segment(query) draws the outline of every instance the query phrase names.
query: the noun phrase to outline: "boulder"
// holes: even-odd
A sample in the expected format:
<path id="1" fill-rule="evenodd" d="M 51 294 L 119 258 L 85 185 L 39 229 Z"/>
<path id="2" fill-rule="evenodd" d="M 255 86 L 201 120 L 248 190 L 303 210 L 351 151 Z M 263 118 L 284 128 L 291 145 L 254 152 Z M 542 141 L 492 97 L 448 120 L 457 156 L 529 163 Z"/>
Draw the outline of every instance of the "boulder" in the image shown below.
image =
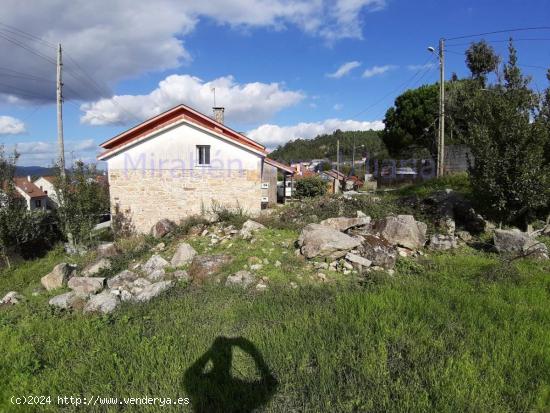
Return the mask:
<path id="1" fill-rule="evenodd" d="M 383 238 L 392 244 L 401 246 L 413 250 L 422 248 L 426 241 L 426 234 L 427 228 L 426 224 L 415 220 L 412 215 L 400 215 L 396 216 L 389 216 L 380 220 L 375 223 L 374 230 Z"/>
<path id="2" fill-rule="evenodd" d="M 162 219 L 152 226 L 151 231 L 151 235 L 156 238 L 161 238 L 167 235 L 175 228 L 175 224 L 171 221 L 167 219 Z"/>
<path id="3" fill-rule="evenodd" d="M 54 267 L 52 271 L 48 274 L 41 278 L 41 283 L 44 288 L 49 291 L 66 286 L 68 281 L 74 274 L 76 267 L 66 263 L 61 263 Z"/>
<path id="4" fill-rule="evenodd" d="M 372 262 L 366 258 L 363 257 L 359 255 L 351 253 L 347 253 L 345 257 L 346 260 L 350 262 L 355 266 L 357 266 L 360 268 L 367 268 L 371 266 Z"/>
<path id="5" fill-rule="evenodd" d="M 239 233 L 240 236 L 245 239 L 249 239 L 252 238 L 253 233 L 265 228 L 265 226 L 259 223 L 252 220 L 247 220 L 243 225 Z"/>
<path id="6" fill-rule="evenodd" d="M 102 258 L 96 261 L 97 262 L 92 263 L 85 267 L 81 274 L 82 276 L 87 277 L 91 277 L 97 274 L 106 269 L 110 269 L 111 267 L 111 261 L 106 258 Z"/>
<path id="7" fill-rule="evenodd" d="M 111 278 L 107 280 L 107 286 L 110 288 L 114 288 L 125 287 L 132 283 L 132 282 L 138 278 L 137 274 L 129 270 L 125 270 Z"/>
<path id="8" fill-rule="evenodd" d="M 319 256 L 329 257 L 334 259 L 342 257 L 350 250 L 360 245 L 362 240 L 347 235 L 339 231 L 327 226 L 318 224 L 308 224 L 302 231 L 299 238 L 298 243 L 301 248 L 302 254 L 308 258 L 313 258 Z"/>
<path id="9" fill-rule="evenodd" d="M 152 284 L 150 281 L 144 278 L 137 278 L 132 284 L 133 287 L 143 288 L 147 286 Z"/>
<path id="10" fill-rule="evenodd" d="M 151 257 L 147 262 L 141 266 L 141 268 L 144 272 L 149 274 L 156 270 L 161 270 L 168 266 L 169 265 L 168 261 L 164 259 L 164 258 L 157 254 L 156 254 L 152 256 Z"/>
<path id="11" fill-rule="evenodd" d="M 120 303 L 120 298 L 113 294 L 108 291 L 104 291 L 96 295 L 93 295 L 86 304 L 83 309 L 83 313 L 93 313 L 97 312 L 105 314 L 112 313 Z"/>
<path id="12" fill-rule="evenodd" d="M 194 257 L 189 269 L 189 275 L 196 281 L 202 281 L 207 279 L 219 272 L 222 268 L 224 266 L 232 261 L 232 257 L 224 254 L 220 254 L 216 255 L 198 255 Z"/>
<path id="13" fill-rule="evenodd" d="M 156 269 L 152 271 L 147 274 L 147 279 L 153 282 L 155 282 L 163 280 L 166 278 L 166 273 L 164 269 L 160 268 L 161 269 Z"/>
<path id="14" fill-rule="evenodd" d="M 458 246 L 457 238 L 451 235 L 435 234 L 430 238 L 430 242 L 427 248 L 438 251 L 443 251 L 451 249 L 457 248 Z"/>
<path id="15" fill-rule="evenodd" d="M 538 241 L 527 233 L 515 229 L 509 230 L 496 229 L 493 235 L 494 243 L 496 248 L 499 253 L 507 253 L 516 256 L 527 256 L 531 258 L 544 259 L 548 259 L 548 249 L 546 245 Z"/>
<path id="16" fill-rule="evenodd" d="M 195 249 L 189 244 L 184 242 L 179 245 L 174 255 L 171 260 L 171 266 L 176 267 L 189 264 L 197 253 Z"/>
<path id="17" fill-rule="evenodd" d="M 17 292 L 15 291 L 9 291 L 0 301 L 0 305 L 14 305 L 19 303 L 24 297 Z"/>
<path id="18" fill-rule="evenodd" d="M 96 251 L 98 257 L 105 258 L 116 256 L 118 253 L 115 243 L 111 242 L 109 243 L 103 243 L 99 245 L 98 246 Z"/>
<path id="19" fill-rule="evenodd" d="M 388 269 L 394 268 L 396 262 L 398 253 L 396 248 L 394 246 L 384 239 L 374 235 L 366 235 L 362 244 L 358 249 L 361 256 L 366 258 L 372 262 L 372 265 Z"/>
<path id="20" fill-rule="evenodd" d="M 104 289 L 105 282 L 105 278 L 97 277 L 72 277 L 68 282 L 68 287 L 72 290 L 77 293 L 84 294 L 95 294 Z"/>
<path id="21" fill-rule="evenodd" d="M 361 227 L 369 225 L 372 219 L 368 216 L 359 217 L 359 216 L 355 218 L 340 217 L 334 218 L 329 218 L 324 220 L 320 222 L 320 225 L 324 225 L 339 231 L 343 232 L 351 228 L 357 227 Z"/>
<path id="22" fill-rule="evenodd" d="M 255 275 L 250 272 L 245 270 L 241 270 L 233 275 L 228 276 L 225 285 L 228 286 L 235 286 L 239 287 L 246 288 L 250 285 L 255 282 Z"/>
<path id="23" fill-rule="evenodd" d="M 186 270 L 177 270 L 173 273 L 173 277 L 178 280 L 188 282 L 192 279 L 191 278 Z"/>
<path id="24" fill-rule="evenodd" d="M 458 239 L 464 242 L 470 242 L 472 239 L 472 235 L 467 231 L 462 230 L 456 232 L 456 237 L 457 235 Z"/>
<path id="25" fill-rule="evenodd" d="M 162 281 L 160 282 L 154 283 L 144 287 L 141 292 L 136 295 L 134 299 L 139 302 L 145 302 L 150 300 L 165 291 L 172 287 L 173 283 L 172 281 Z"/>
<path id="26" fill-rule="evenodd" d="M 62 309 L 79 309 L 84 307 L 86 302 L 86 296 L 77 293 L 73 291 L 52 297 L 49 301 L 49 305 Z"/>

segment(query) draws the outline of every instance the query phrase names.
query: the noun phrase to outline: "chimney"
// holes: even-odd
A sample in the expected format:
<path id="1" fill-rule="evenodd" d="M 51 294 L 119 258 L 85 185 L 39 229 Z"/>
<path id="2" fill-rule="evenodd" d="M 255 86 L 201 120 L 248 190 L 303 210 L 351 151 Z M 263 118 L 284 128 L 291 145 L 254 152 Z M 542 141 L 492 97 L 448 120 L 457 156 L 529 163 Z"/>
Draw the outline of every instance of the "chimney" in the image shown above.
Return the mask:
<path id="1" fill-rule="evenodd" d="M 224 124 L 224 107 L 213 107 L 213 116 L 214 120 L 221 124 Z"/>
<path id="2" fill-rule="evenodd" d="M 28 182 L 32 182 L 31 176 L 29 174 L 27 177 Z"/>

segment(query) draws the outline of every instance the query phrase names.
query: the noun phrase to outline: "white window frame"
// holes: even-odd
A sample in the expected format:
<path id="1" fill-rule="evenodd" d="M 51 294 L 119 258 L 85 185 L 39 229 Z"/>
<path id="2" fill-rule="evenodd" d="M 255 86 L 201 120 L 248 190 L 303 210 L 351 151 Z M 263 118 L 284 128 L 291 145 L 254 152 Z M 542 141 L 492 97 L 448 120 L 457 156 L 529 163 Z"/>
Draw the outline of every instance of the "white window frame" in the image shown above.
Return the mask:
<path id="1" fill-rule="evenodd" d="M 210 167 L 211 165 L 211 146 L 209 145 L 196 145 L 196 159 L 195 166 L 200 167 Z M 208 152 L 208 163 L 200 163 L 201 156 L 200 155 L 201 151 L 205 151 L 203 155 L 204 155 L 205 159 Z M 207 149 L 207 154 L 206 152 Z"/>

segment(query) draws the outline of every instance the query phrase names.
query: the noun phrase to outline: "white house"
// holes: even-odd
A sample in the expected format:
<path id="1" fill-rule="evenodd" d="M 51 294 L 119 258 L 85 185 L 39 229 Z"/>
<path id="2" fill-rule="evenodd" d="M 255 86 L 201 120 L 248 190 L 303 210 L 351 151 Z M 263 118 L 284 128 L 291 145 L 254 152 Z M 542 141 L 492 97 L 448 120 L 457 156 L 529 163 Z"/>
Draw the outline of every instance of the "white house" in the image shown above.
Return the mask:
<path id="1" fill-rule="evenodd" d="M 40 209 L 45 209 L 47 204 L 47 195 L 38 187 L 33 183 L 30 176 L 26 178 L 22 177 L 18 177 L 14 179 L 15 188 L 18 194 L 24 199 L 29 210 Z"/>
<path id="2" fill-rule="evenodd" d="M 57 195 L 54 184 L 55 177 L 51 176 L 42 176 L 35 180 L 33 183 L 44 192 L 47 196 L 47 207 L 52 208 L 56 208 L 58 202 Z"/>

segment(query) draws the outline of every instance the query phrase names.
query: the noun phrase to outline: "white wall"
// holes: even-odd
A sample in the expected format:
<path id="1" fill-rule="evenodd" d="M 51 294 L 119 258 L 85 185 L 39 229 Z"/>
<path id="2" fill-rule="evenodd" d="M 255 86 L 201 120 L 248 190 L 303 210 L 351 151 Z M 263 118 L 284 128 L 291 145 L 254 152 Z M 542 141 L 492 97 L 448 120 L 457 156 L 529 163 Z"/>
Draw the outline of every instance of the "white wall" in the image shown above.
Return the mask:
<path id="1" fill-rule="evenodd" d="M 34 184 L 44 191 L 47 191 L 48 201 L 50 204 L 50 206 L 55 207 L 57 204 L 57 197 L 54 185 L 49 181 L 41 177 L 34 181 Z"/>

